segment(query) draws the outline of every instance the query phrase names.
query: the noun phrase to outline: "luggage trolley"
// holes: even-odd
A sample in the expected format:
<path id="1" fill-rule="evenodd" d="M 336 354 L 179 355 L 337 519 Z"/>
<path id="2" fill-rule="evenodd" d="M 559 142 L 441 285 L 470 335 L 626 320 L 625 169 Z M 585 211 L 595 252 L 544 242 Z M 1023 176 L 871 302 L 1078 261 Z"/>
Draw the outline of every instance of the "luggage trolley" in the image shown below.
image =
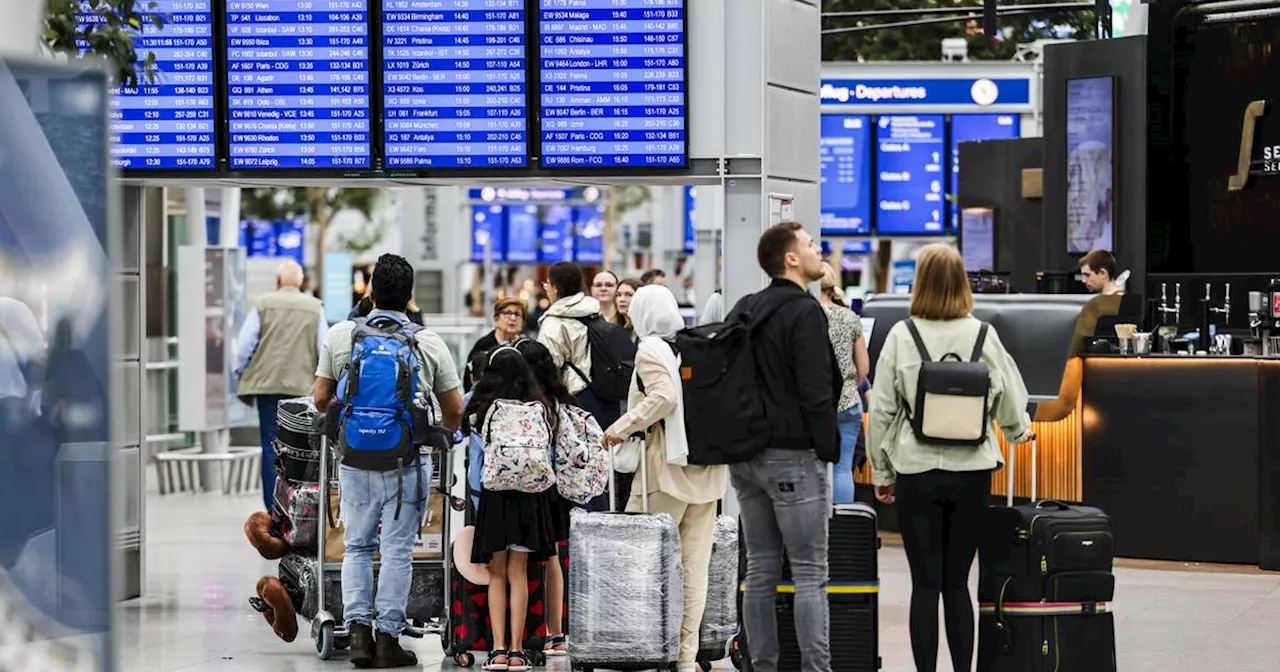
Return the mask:
<path id="1" fill-rule="evenodd" d="M 420 454 L 432 456 L 432 473 L 429 484 L 423 483 L 428 489 L 428 521 L 433 512 L 430 502 L 430 493 L 439 493 L 447 504 L 443 509 L 441 557 L 425 559 L 414 558 L 412 562 L 414 578 L 410 586 L 416 586 L 424 575 L 438 572 L 442 579 L 441 613 L 424 621 L 412 618 L 411 610 L 407 610 L 407 625 L 403 635 L 419 639 L 428 635 L 439 635 L 446 652 L 450 651 L 451 626 L 449 618 L 452 561 L 449 551 L 451 536 L 450 508 L 461 512 L 466 502 L 450 494 L 454 479 L 452 463 L 453 437 L 447 430 L 432 426 L 420 448 Z M 330 572 L 340 573 L 342 562 L 330 560 L 325 556 L 330 515 L 330 492 L 338 486 L 336 474 L 337 457 L 329 446 L 326 434 L 322 429 L 320 433 L 320 494 L 318 530 L 318 553 L 317 608 L 315 617 L 311 619 L 311 634 L 320 660 L 329 660 L 336 651 L 349 647 L 349 631 L 332 607 L 334 595 L 326 594 L 326 590 L 340 589 L 340 581 L 332 583 L 326 579 Z M 375 573 L 379 570 L 380 560 L 374 560 Z"/>

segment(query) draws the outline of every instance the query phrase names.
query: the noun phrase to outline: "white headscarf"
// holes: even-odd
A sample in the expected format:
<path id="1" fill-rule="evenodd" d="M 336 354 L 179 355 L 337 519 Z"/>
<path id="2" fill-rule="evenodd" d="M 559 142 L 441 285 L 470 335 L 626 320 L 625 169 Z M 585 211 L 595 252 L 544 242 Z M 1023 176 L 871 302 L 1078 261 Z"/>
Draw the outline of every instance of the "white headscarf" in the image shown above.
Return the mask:
<path id="1" fill-rule="evenodd" d="M 640 342 L 638 349 L 663 363 L 669 374 L 675 391 L 676 405 L 672 412 L 665 420 L 667 463 L 675 465 L 684 466 L 688 464 L 688 442 L 685 429 L 682 384 L 680 374 L 680 359 L 663 339 L 672 339 L 677 332 L 685 327 L 676 299 L 668 288 L 656 285 L 648 285 L 640 288 L 634 295 L 628 313 Z"/>

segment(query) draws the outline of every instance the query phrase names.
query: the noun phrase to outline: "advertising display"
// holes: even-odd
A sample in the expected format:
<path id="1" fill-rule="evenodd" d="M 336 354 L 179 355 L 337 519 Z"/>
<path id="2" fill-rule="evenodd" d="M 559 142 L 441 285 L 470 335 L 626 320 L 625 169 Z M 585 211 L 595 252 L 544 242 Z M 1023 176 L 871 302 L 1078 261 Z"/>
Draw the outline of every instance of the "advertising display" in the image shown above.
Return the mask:
<path id="1" fill-rule="evenodd" d="M 525 263 L 537 263 L 539 255 L 538 242 L 540 233 L 539 208 L 535 205 L 524 205 L 506 207 L 507 230 L 505 262 L 514 264 Z"/>
<path id="2" fill-rule="evenodd" d="M 1073 254 L 1083 254 L 1095 249 L 1114 251 L 1114 194 L 1112 189 L 1116 167 L 1114 159 L 1115 136 L 1114 81 L 1113 77 L 1082 78 L 1067 81 L 1067 252 Z"/>
<path id="3" fill-rule="evenodd" d="M 951 126 L 950 141 L 952 165 L 949 194 L 959 197 L 958 181 L 960 172 L 960 156 L 959 147 L 961 143 L 967 142 L 1018 138 L 1020 134 L 1018 115 L 1000 114 L 956 114 L 951 117 Z M 958 230 L 960 223 L 960 215 L 958 205 L 953 201 L 952 214 L 952 229 Z"/>
<path id="4" fill-rule="evenodd" d="M 430 12 L 414 10 L 429 8 L 406 0 L 382 0 L 382 63 L 385 154 L 386 168 L 465 168 L 518 167 L 527 165 L 525 0 L 451 0 L 429 3 Z"/>
<path id="5" fill-rule="evenodd" d="M 882 235 L 940 235 L 944 233 L 944 117 L 940 115 L 886 115 L 877 118 L 877 212 L 876 231 Z"/>
<path id="6" fill-rule="evenodd" d="M 601 168 L 622 167 L 634 168 L 679 167 L 687 166 L 686 29 L 684 0 L 539 0 L 540 69 L 539 84 L 541 133 L 541 165 L 548 168 L 591 167 Z"/>
<path id="7" fill-rule="evenodd" d="M 961 253 L 966 271 L 995 270 L 995 232 L 994 211 L 989 208 L 967 208 L 962 211 L 962 226 L 959 240 Z"/>
<path id="8" fill-rule="evenodd" d="M 545 205 L 540 207 L 540 236 L 539 263 L 571 262 L 574 258 L 574 237 L 575 225 L 573 208 L 567 205 Z"/>
<path id="9" fill-rule="evenodd" d="M 154 82 L 141 77 L 137 86 L 128 89 L 118 86 L 111 87 L 110 122 L 112 164 L 122 170 L 157 171 L 215 169 L 216 159 L 213 23 L 213 0 L 156 0 L 150 11 L 141 3 L 137 9 L 148 18 L 156 14 L 165 18 L 161 29 L 144 22 L 142 33 L 134 38 L 133 45 L 138 54 L 153 53 L 156 57 Z M 79 20 L 85 24 L 103 20 L 96 12 L 83 11 Z M 88 43 L 80 39 L 78 45 L 82 51 L 88 49 Z"/>
<path id="10" fill-rule="evenodd" d="M 488 260 L 497 263 L 505 262 L 506 236 L 506 207 L 498 205 L 473 207 L 472 221 L 472 248 L 471 261 L 475 263 L 483 263 L 485 259 L 486 245 L 490 248 Z"/>
<path id="11" fill-rule="evenodd" d="M 595 264 L 603 263 L 605 256 L 604 234 L 605 222 L 605 206 L 598 205 L 575 207 L 576 228 L 575 247 L 575 260 L 580 263 Z"/>
<path id="12" fill-rule="evenodd" d="M 227 103 L 229 122 L 229 167 L 234 170 L 269 169 L 359 169 L 372 167 L 371 132 L 370 57 L 368 0 L 309 0 L 304 6 L 296 0 L 226 0 Z"/>
<path id="13" fill-rule="evenodd" d="M 51 62 L 31 63 L 0 60 L 0 265 L 0 512 L 0 624 L 5 634 L 0 650 L 0 669 L 51 672 L 88 672 L 110 668 L 108 638 L 112 619 L 112 558 L 120 547 L 111 514 L 115 488 L 110 464 L 121 436 L 119 421 L 130 397 L 118 393 L 113 352 L 111 289 L 117 287 L 110 257 L 109 151 L 107 82 L 102 74 Z"/>
<path id="14" fill-rule="evenodd" d="M 871 140 L 871 117 L 864 115 L 846 115 L 826 114 L 821 117 L 820 134 L 821 187 L 820 193 L 821 231 L 823 235 L 865 235 L 871 232 Z"/>
<path id="15" fill-rule="evenodd" d="M 352 306 L 353 272 L 354 257 L 350 252 L 326 252 L 324 256 L 323 276 L 320 280 L 322 289 L 324 315 L 328 323 L 333 324 L 346 320 Z"/>

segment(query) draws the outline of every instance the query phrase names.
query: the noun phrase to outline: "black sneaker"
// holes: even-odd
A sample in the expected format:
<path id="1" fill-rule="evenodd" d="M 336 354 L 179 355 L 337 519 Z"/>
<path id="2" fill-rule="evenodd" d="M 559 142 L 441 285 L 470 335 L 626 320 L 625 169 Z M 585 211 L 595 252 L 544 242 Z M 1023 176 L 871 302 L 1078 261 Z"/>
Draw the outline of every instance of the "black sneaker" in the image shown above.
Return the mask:
<path id="1" fill-rule="evenodd" d="M 414 653 L 401 648 L 398 637 L 379 631 L 376 635 L 376 654 L 373 661 L 373 668 L 384 669 L 418 666 L 418 659 Z"/>
<path id="2" fill-rule="evenodd" d="M 349 628 L 349 649 L 348 656 L 351 663 L 358 668 L 371 668 L 375 658 L 375 642 L 371 626 L 359 623 L 352 623 Z"/>

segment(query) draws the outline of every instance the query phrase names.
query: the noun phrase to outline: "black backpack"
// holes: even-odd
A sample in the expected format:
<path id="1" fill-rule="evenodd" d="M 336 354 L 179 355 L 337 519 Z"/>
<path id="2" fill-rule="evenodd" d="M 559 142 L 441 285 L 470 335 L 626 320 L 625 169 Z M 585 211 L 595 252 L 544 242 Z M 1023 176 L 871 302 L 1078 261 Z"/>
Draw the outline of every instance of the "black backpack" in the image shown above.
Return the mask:
<path id="1" fill-rule="evenodd" d="M 606 320 L 598 314 L 589 317 L 577 318 L 587 329 L 591 363 L 590 375 L 586 375 L 570 361 L 566 361 L 566 366 L 588 382 L 588 388 L 599 400 L 607 402 L 621 402 L 627 400 L 630 384 L 634 371 L 634 361 L 637 347 L 625 329 Z"/>
<path id="2" fill-rule="evenodd" d="M 728 321 L 684 329 L 677 333 L 675 348 L 680 353 L 685 426 L 689 449 L 688 463 L 692 465 L 721 465 L 749 461 L 768 447 L 772 433 L 760 393 L 760 383 L 753 337 L 760 327 L 787 302 L 755 315 L 746 312 L 733 316 Z"/>
<path id="3" fill-rule="evenodd" d="M 924 343 L 913 319 L 908 318 L 905 322 L 922 362 L 917 378 L 917 391 L 914 408 L 906 408 L 916 439 L 924 443 L 957 446 L 976 446 L 986 442 L 990 418 L 990 371 L 981 358 L 989 326 L 982 322 L 970 356 L 967 361 L 954 353 L 947 353 L 934 361 Z"/>

